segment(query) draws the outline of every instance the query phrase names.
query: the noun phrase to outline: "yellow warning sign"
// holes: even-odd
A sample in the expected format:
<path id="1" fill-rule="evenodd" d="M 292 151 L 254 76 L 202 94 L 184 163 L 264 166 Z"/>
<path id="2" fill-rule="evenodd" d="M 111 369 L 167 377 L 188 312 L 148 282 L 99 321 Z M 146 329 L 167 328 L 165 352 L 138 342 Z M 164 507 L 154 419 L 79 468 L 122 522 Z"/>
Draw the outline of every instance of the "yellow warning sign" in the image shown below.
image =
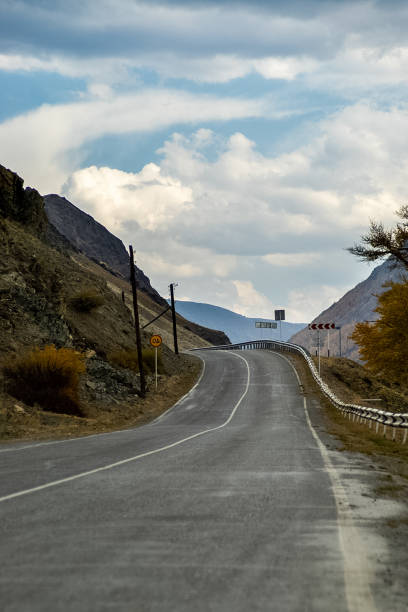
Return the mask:
<path id="1" fill-rule="evenodd" d="M 162 338 L 160 335 L 154 334 L 156 335 L 152 335 L 150 339 L 150 343 L 153 347 L 157 348 L 158 347 L 162 344 Z"/>

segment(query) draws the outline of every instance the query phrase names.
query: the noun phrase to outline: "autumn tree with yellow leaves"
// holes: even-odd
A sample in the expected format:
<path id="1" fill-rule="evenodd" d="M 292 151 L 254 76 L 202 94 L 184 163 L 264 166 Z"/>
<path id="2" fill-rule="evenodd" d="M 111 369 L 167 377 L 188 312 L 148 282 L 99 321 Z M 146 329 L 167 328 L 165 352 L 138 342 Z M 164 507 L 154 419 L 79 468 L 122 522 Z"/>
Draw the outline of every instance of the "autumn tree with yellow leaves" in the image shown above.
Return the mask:
<path id="1" fill-rule="evenodd" d="M 357 323 L 351 338 L 359 347 L 360 356 L 371 371 L 408 387 L 408 281 L 406 277 L 401 283 L 391 282 L 385 285 L 388 289 L 378 297 L 378 306 L 375 310 L 380 316 L 376 322 L 365 322 Z M 384 228 L 383 224 L 371 221 L 368 234 L 362 236 L 362 244 L 347 249 L 361 259 L 370 262 L 387 257 L 391 263 L 408 271 L 408 205 L 403 205 L 396 213 L 401 221 L 393 228 L 388 230 Z"/>
<path id="2" fill-rule="evenodd" d="M 389 283 L 386 291 L 378 297 L 378 307 L 374 310 L 379 313 L 380 317 L 375 323 L 363 322 L 357 323 L 351 338 L 359 347 L 360 356 L 370 370 L 377 374 L 399 383 L 404 386 L 408 386 L 408 282 L 403 283 Z"/>

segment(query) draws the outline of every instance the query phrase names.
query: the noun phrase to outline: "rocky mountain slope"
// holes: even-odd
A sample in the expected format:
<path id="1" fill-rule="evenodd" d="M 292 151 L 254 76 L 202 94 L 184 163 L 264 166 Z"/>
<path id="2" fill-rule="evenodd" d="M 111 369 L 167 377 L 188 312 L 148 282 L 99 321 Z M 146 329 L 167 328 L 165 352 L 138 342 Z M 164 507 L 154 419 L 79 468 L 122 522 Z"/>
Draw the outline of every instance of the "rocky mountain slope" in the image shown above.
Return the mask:
<path id="1" fill-rule="evenodd" d="M 230 310 L 209 304 L 186 301 L 177 301 L 176 308 L 178 312 L 188 319 L 206 327 L 214 328 L 223 330 L 230 339 L 232 343 L 242 342 L 257 339 L 280 339 L 280 335 L 279 322 L 277 329 L 259 329 L 255 328 L 255 321 L 271 321 L 270 319 L 254 318 L 246 317 Z M 282 340 L 287 340 L 292 335 L 303 328 L 305 324 L 299 323 L 291 323 L 283 320 L 282 325 Z"/>
<path id="2" fill-rule="evenodd" d="M 55 194 L 44 195 L 45 210 L 50 223 L 62 234 L 66 237 L 69 242 L 88 257 L 115 274 L 119 274 L 124 280 L 129 278 L 129 256 L 122 241 L 111 233 L 91 216 L 79 209 L 65 198 Z M 165 306 L 165 301 L 151 285 L 149 278 L 136 266 L 136 277 L 139 288 L 150 296 L 154 301 Z"/>
<path id="3" fill-rule="evenodd" d="M 183 355 L 175 356 L 172 350 L 172 317 L 167 314 L 142 333 L 143 346 L 147 349 L 151 332 L 163 335 L 161 351 L 161 391 L 151 406 L 139 396 L 140 383 L 138 373 L 117 365 L 117 353 L 135 352 L 135 334 L 129 283 L 118 274 L 113 274 L 77 249 L 49 223 L 45 212 L 43 198 L 33 189 L 23 187 L 23 179 L 0 165 L 0 241 L 2 256 L 0 260 L 0 438 L 56 435 L 56 426 L 62 432 L 84 433 L 127 426 L 155 413 L 157 406 L 166 407 L 192 384 L 192 371 L 197 369 L 194 359 Z M 34 348 L 41 348 L 50 344 L 80 352 L 86 362 L 86 370 L 81 378 L 80 401 L 82 414 L 78 416 L 67 415 L 56 405 L 53 413 L 45 412 L 36 404 L 28 405 L 13 393 L 7 382 L 7 368 L 18 358 Z M 181 350 L 201 346 L 208 346 L 209 342 L 194 334 L 195 325 L 179 317 L 179 346 Z M 145 292 L 140 292 L 140 319 L 143 326 L 164 309 Z M 75 307 L 75 299 L 90 291 L 97 299 L 97 306 L 90 311 L 82 311 Z M 215 338 L 224 343 L 225 336 L 214 331 Z M 200 330 L 211 336 L 212 330 Z"/>
<path id="4" fill-rule="evenodd" d="M 126 293 L 129 289 L 128 281 L 129 275 L 129 256 L 122 241 L 112 234 L 106 228 L 66 199 L 54 194 L 44 196 L 45 210 L 52 227 L 56 228 L 74 248 L 99 265 L 93 267 L 94 273 L 101 274 L 103 269 L 117 279 L 108 277 L 111 286 L 119 287 Z M 141 309 L 142 325 L 146 324 L 166 307 L 167 303 L 151 285 L 149 278 L 135 265 L 138 288 L 155 303 L 141 299 Z M 182 316 L 178 316 L 178 325 L 211 344 L 224 344 L 229 342 L 228 337 L 216 328 L 210 328 L 187 320 Z M 172 328 L 170 312 L 163 319 L 157 320 L 156 327 L 157 333 L 163 333 L 171 346 L 172 340 Z M 193 346 L 189 343 L 182 348 L 190 348 Z M 154 304 L 160 305 L 158 310 Z M 126 281 L 120 284 L 119 280 Z"/>
<path id="5" fill-rule="evenodd" d="M 327 355 L 330 346 L 330 355 L 338 355 L 340 347 L 340 333 L 341 335 L 342 355 L 359 361 L 358 348 L 351 340 L 350 336 L 354 329 L 356 322 L 377 320 L 378 315 L 374 310 L 377 305 L 376 295 L 381 294 L 385 289 L 383 285 L 389 281 L 400 282 L 404 276 L 401 268 L 396 268 L 386 261 L 374 269 L 368 278 L 357 285 L 336 302 L 317 316 L 311 323 L 326 322 L 332 322 L 341 327 L 340 331 L 321 332 L 321 341 L 322 353 Z M 302 345 L 314 353 L 318 340 L 316 331 L 310 331 L 306 328 L 291 336 L 290 341 Z"/>

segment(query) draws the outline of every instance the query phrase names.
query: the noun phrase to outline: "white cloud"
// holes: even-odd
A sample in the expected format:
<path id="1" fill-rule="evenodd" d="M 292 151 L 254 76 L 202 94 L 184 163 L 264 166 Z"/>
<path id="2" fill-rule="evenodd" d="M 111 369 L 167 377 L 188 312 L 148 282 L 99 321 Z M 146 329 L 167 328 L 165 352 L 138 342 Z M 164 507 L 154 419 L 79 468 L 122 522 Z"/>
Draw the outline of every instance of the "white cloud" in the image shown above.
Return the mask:
<path id="1" fill-rule="evenodd" d="M 191 188 L 183 186 L 179 180 L 162 174 L 161 169 L 156 164 L 150 163 L 145 166 L 139 174 L 128 173 L 106 167 L 100 168 L 92 166 L 74 173 L 70 178 L 66 186 L 67 191 L 74 201 L 79 201 L 107 227 L 113 232 L 120 232 L 124 222 L 134 219 L 143 230 L 154 231 L 159 228 L 166 229 L 173 218 L 185 213 L 191 205 L 192 197 Z"/>
<path id="2" fill-rule="evenodd" d="M 107 134 L 119 134 L 150 131 L 169 126 L 175 123 L 193 123 L 256 116 L 261 116 L 265 111 L 264 102 L 205 95 L 197 95 L 175 90 L 157 89 L 144 91 L 138 94 L 123 95 L 101 99 L 98 91 L 98 98 L 70 104 L 50 106 L 46 104 L 34 111 L 16 117 L 0 124 L 0 155 L 6 164 L 25 177 L 27 183 L 37 188 L 43 193 L 60 190 L 67 176 L 80 165 L 81 157 L 80 149 L 85 143 Z"/>
<path id="3" fill-rule="evenodd" d="M 216 279 L 220 282 L 230 282 L 225 280 L 236 268 L 238 258 L 233 256 L 217 254 L 208 249 L 187 247 L 170 238 L 160 240 L 160 244 L 154 243 L 147 244 L 143 238 L 138 240 L 140 250 L 138 254 L 138 262 L 143 269 L 153 269 L 160 281 L 173 277 L 177 279 L 198 279 L 209 278 Z"/>
<path id="4" fill-rule="evenodd" d="M 408 163 L 404 135 L 408 130 L 408 112 L 403 109 L 380 111 L 361 105 L 341 111 L 322 123 L 319 135 L 307 145 L 291 153 L 269 158 L 259 153 L 254 144 L 242 134 L 234 134 L 224 142 L 210 130 L 199 130 L 189 138 L 176 134 L 161 147 L 162 160 L 160 164 L 148 164 L 138 173 L 125 173 L 106 168 L 85 168 L 73 174 L 68 184 L 67 197 L 83 207 L 111 229 L 137 241 L 142 266 L 157 286 L 164 286 L 170 276 L 185 279 L 184 291 L 191 295 L 205 287 L 215 295 L 215 279 L 221 281 L 218 304 L 238 309 L 243 314 L 261 316 L 271 312 L 273 287 L 279 286 L 279 295 L 287 291 L 287 308 L 292 320 L 304 320 L 316 315 L 319 309 L 340 296 L 351 277 L 350 256 L 342 250 L 353 243 L 367 227 L 371 217 L 389 223 L 395 222 L 394 212 L 406 199 L 408 188 L 406 182 Z M 209 144 L 212 155 L 214 142 L 218 147 L 218 156 L 210 160 L 206 153 Z M 330 280 L 334 274 L 336 278 L 335 286 Z"/>
<path id="5" fill-rule="evenodd" d="M 320 285 L 316 284 L 304 289 L 296 289 L 289 292 L 287 307 L 287 319 L 294 322 L 310 322 L 321 312 L 329 307 L 346 293 L 352 287 L 341 285 L 343 286 Z"/>
<path id="6" fill-rule="evenodd" d="M 253 316 L 254 312 L 258 317 L 270 318 L 272 315 L 274 306 L 268 298 L 260 292 L 255 289 L 251 281 L 233 280 L 232 282 L 236 289 L 237 293 L 237 300 L 233 307 L 234 311 L 245 316 Z"/>
<path id="7" fill-rule="evenodd" d="M 279 57 L 265 57 L 253 62 L 253 69 L 266 79 L 279 79 L 292 81 L 300 74 L 315 72 L 319 66 L 319 62 L 311 58 L 305 57 L 294 58 L 290 57 L 285 58 Z"/>
<path id="8" fill-rule="evenodd" d="M 285 298 L 291 320 L 311 318 L 348 284 L 352 268 L 341 249 L 352 244 L 367 227 L 370 217 L 389 223 L 395 222 L 394 210 L 407 200 L 408 155 L 406 150 L 408 49 L 406 38 L 408 6 L 400 2 L 252 2 L 145 2 L 122 0 L 57 2 L 21 0 L 0 5 L 0 71 L 9 72 L 53 73 L 86 80 L 86 90 L 75 92 L 76 102 L 42 107 L 0 123 L 0 154 L 3 162 L 42 192 L 59 191 L 64 183 L 67 196 L 128 242 L 136 243 L 138 261 L 159 288 L 165 291 L 170 277 L 182 279 L 184 293 L 259 316 L 271 312 L 275 287 Z M 308 140 L 279 155 L 260 154 L 256 144 L 240 132 L 227 139 L 203 127 L 208 122 L 289 116 L 287 109 L 305 98 L 321 113 L 325 106 L 321 91 L 351 101 L 349 106 L 304 130 Z M 89 143 L 105 136 L 163 130 L 179 124 L 191 124 L 191 138 L 176 134 L 161 146 L 161 163 L 148 163 L 132 172 L 92 165 L 83 168 Z M 248 85 L 249 97 L 196 93 L 165 88 L 165 79 L 188 79 L 194 91 L 204 92 L 206 82 L 215 84 L 211 91 L 242 91 Z M 251 92 L 259 91 L 260 78 L 225 87 L 226 82 L 256 74 L 262 76 L 265 98 L 251 99 Z M 355 103 L 364 96 L 382 101 L 383 111 L 367 103 Z M 144 83 L 152 74 L 158 88 L 146 88 Z M 290 91 L 294 94 L 288 103 L 277 105 Z M 286 81 L 286 86 L 271 84 L 271 80 Z"/>
<path id="9" fill-rule="evenodd" d="M 147 267 L 155 270 L 158 277 L 164 277 L 177 279 L 196 278 L 203 276 L 204 270 L 196 263 L 180 263 L 173 260 L 169 261 L 167 257 L 163 256 L 158 253 L 143 253 L 143 252 L 138 255 L 138 265 L 143 269 Z"/>
<path id="10" fill-rule="evenodd" d="M 346 42 L 345 46 L 339 50 L 335 57 L 330 60 L 322 62 L 310 77 L 310 83 L 316 87 L 341 89 L 346 94 L 351 90 L 355 92 L 368 91 L 383 86 L 408 84 L 408 47 L 398 45 L 385 48 L 381 45 L 368 47 L 361 40 L 355 41 L 351 40 Z"/>
<path id="11" fill-rule="evenodd" d="M 263 256 L 262 259 L 266 262 L 272 266 L 279 267 L 300 267 L 307 266 L 320 260 L 322 256 L 320 253 L 308 253 L 300 252 L 298 253 L 271 253 Z"/>
<path id="12" fill-rule="evenodd" d="M 6 13 L 8 28 L 1 32 L 4 43 L 0 50 L 0 70 L 15 71 L 50 71 L 73 77 L 85 77 L 93 82 L 127 84 L 135 79 L 134 70 L 155 70 L 162 78 L 184 78 L 203 83 L 224 83 L 256 72 L 266 79 L 281 79 L 291 81 L 301 75 L 306 77 L 306 84 L 325 89 L 345 89 L 359 91 L 382 85 L 398 85 L 407 82 L 408 47 L 406 41 L 408 11 L 404 3 L 387 3 L 386 7 L 374 1 L 317 3 L 313 8 L 308 2 L 306 13 L 300 2 L 294 8 L 290 2 L 265 4 L 261 6 L 225 3 L 190 5 L 176 3 L 120 1 L 105 1 L 96 3 L 88 2 L 62 4 L 34 6 L 32 2 L 14 2 L 0 8 Z M 30 20 L 30 27 L 26 24 L 27 14 Z"/>

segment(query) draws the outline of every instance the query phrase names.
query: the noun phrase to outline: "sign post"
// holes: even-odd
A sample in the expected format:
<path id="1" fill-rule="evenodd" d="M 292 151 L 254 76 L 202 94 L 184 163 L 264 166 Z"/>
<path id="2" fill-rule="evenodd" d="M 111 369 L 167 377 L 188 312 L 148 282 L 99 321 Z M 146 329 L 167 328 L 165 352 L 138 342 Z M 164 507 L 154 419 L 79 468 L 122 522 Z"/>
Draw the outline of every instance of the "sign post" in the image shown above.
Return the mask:
<path id="1" fill-rule="evenodd" d="M 317 345 L 318 351 L 318 363 L 319 377 L 320 375 L 320 350 L 321 346 L 320 333 L 321 330 L 327 330 L 328 334 L 327 333 L 328 341 L 328 357 L 330 357 L 330 329 L 340 329 L 332 322 L 328 323 L 314 323 L 308 324 L 308 330 L 316 330 L 318 333 L 318 340 Z M 341 347 L 340 350 L 341 352 Z"/>
<path id="2" fill-rule="evenodd" d="M 151 336 L 150 340 L 150 344 L 154 347 L 155 353 L 155 388 L 157 391 L 158 381 L 158 363 L 157 354 L 158 348 L 162 343 L 162 339 L 160 335 L 156 334 Z"/>
<path id="3" fill-rule="evenodd" d="M 342 355 L 341 337 L 341 326 L 334 327 L 339 331 L 339 357 L 343 356 Z"/>
<path id="4" fill-rule="evenodd" d="M 282 310 L 275 310 L 275 321 L 279 321 L 280 325 L 280 341 L 282 341 L 282 321 L 286 320 L 285 319 L 285 310 L 281 309 Z"/>

